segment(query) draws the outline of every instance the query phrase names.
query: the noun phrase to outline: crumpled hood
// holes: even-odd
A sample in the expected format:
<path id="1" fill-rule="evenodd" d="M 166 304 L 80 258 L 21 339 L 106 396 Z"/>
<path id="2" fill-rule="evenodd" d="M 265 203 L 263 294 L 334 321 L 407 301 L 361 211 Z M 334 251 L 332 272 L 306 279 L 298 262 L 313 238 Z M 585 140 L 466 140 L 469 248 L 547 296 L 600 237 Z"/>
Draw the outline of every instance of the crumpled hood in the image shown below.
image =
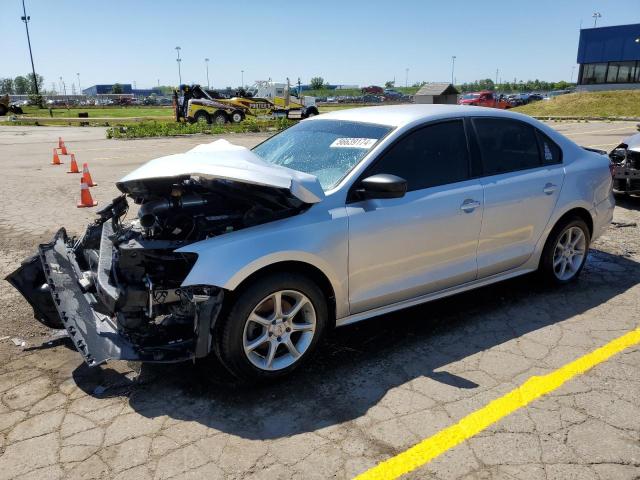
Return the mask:
<path id="1" fill-rule="evenodd" d="M 629 150 L 636 151 L 640 152 L 640 133 L 629 136 L 621 142 L 627 145 Z"/>
<path id="2" fill-rule="evenodd" d="M 213 179 L 223 179 L 288 190 L 293 195 L 305 203 L 318 203 L 324 198 L 324 192 L 316 176 L 268 163 L 245 147 L 234 145 L 225 140 L 218 140 L 210 143 L 199 145 L 185 153 L 170 155 L 151 160 L 122 178 L 116 185 L 123 193 L 131 193 L 137 183 L 145 180 L 191 176 Z"/>

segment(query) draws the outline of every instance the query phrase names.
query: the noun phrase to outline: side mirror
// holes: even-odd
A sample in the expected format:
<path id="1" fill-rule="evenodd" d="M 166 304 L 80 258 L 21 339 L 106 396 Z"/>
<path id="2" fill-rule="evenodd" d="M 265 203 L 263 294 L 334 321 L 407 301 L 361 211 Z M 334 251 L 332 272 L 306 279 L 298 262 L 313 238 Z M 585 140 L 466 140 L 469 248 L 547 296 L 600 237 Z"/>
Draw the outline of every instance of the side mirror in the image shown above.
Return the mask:
<path id="1" fill-rule="evenodd" d="M 390 174 L 376 174 L 363 179 L 360 183 L 360 187 L 356 192 L 359 198 L 363 200 L 368 199 L 381 199 L 400 198 L 404 196 L 407 190 L 407 181 L 400 177 Z"/>

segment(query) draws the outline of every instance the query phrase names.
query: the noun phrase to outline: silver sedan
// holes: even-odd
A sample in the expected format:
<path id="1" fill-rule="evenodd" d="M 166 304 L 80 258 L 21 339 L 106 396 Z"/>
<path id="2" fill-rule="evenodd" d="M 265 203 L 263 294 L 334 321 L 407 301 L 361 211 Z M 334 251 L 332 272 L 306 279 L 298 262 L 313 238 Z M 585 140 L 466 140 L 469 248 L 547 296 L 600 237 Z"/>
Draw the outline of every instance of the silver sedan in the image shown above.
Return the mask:
<path id="1" fill-rule="evenodd" d="M 551 128 L 525 115 L 492 109 L 437 105 L 404 105 L 343 110 L 304 120 L 250 150 L 220 140 L 185 153 L 156 159 L 129 174 L 116 185 L 124 194 L 103 210 L 81 240 L 68 239 L 63 230 L 9 278 L 33 305 L 37 318 L 51 326 L 67 328 L 89 366 L 115 358 L 162 362 L 201 358 L 215 354 L 232 374 L 245 381 L 268 380 L 286 375 L 309 359 L 330 327 L 344 325 L 535 271 L 546 282 L 560 285 L 575 280 L 584 267 L 590 244 L 611 222 L 614 205 L 609 157 L 582 148 Z M 121 223 L 129 198 L 141 204 L 137 219 L 131 224 Z"/>

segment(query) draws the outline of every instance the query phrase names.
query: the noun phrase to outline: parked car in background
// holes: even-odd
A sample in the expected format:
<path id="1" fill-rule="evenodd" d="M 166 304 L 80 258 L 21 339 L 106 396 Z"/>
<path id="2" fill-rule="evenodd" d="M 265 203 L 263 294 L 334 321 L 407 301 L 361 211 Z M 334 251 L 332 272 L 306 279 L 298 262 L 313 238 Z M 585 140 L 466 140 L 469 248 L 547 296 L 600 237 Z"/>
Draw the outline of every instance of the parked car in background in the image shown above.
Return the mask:
<path id="1" fill-rule="evenodd" d="M 544 100 L 551 100 L 556 97 L 562 95 L 573 93 L 575 92 L 572 90 L 566 89 L 568 90 L 557 90 L 548 92 L 546 98 L 545 96 Z"/>
<path id="2" fill-rule="evenodd" d="M 508 109 L 512 107 L 511 103 L 506 100 L 503 96 L 498 97 L 494 92 L 486 90 L 484 91 L 476 92 L 472 92 L 464 94 L 459 98 L 458 103 L 459 105 L 480 106 L 501 109 Z"/>
<path id="3" fill-rule="evenodd" d="M 619 193 L 640 195 L 640 133 L 626 138 L 616 147 L 610 152 L 609 156 L 612 162 L 614 183 L 613 184 L 613 190 Z"/>
<path id="4" fill-rule="evenodd" d="M 393 100 L 398 100 L 402 98 L 403 94 L 393 89 L 384 89 L 383 94 L 385 98 Z"/>
<path id="5" fill-rule="evenodd" d="M 384 89 L 381 87 L 371 85 L 373 86 L 368 86 L 361 89 L 362 93 L 365 94 L 372 94 L 381 95 L 384 93 Z"/>
<path id="6" fill-rule="evenodd" d="M 288 374 L 309 359 L 331 327 L 342 326 L 535 271 L 549 284 L 564 284 L 576 279 L 584 267 L 591 242 L 605 230 L 612 218 L 614 204 L 608 156 L 583 149 L 548 126 L 525 115 L 491 109 L 441 105 L 399 105 L 340 110 L 302 121 L 249 150 L 222 140 L 196 147 L 187 153 L 160 157 L 134 170 L 116 184 L 122 195 L 98 212 L 98 218 L 81 238 L 69 238 L 64 229 L 7 278 L 33 305 L 35 317 L 50 327 L 65 328 L 90 367 L 112 359 L 160 362 L 173 362 L 215 355 L 232 374 L 245 381 L 271 380 Z M 135 222 L 123 223 L 130 200 L 140 205 Z"/>

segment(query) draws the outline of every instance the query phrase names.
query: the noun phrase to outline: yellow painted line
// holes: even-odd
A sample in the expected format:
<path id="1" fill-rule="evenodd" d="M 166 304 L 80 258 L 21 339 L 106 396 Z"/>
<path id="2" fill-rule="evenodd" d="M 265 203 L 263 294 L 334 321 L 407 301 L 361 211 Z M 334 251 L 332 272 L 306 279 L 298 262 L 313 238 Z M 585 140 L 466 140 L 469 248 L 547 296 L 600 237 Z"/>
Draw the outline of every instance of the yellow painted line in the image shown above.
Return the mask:
<path id="1" fill-rule="evenodd" d="M 382 480 L 395 479 L 424 465 L 445 452 L 479 433 L 508 415 L 532 402 L 536 399 L 557 389 L 572 378 L 585 372 L 629 347 L 640 343 L 640 327 L 546 375 L 532 377 L 515 389 L 463 418 L 457 423 L 448 427 L 401 453 L 356 476 L 354 480 Z"/>

